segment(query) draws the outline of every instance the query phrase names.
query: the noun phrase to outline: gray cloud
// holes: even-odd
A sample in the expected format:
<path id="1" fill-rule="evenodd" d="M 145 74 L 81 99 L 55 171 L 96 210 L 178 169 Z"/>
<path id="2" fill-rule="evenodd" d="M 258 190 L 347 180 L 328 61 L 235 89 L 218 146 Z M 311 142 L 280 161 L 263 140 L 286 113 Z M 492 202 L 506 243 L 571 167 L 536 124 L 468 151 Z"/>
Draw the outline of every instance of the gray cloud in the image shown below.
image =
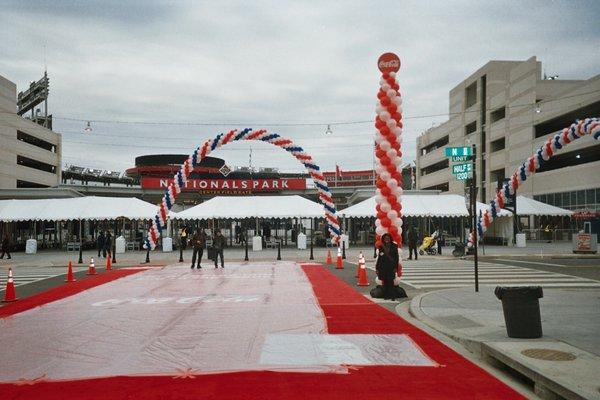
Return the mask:
<path id="1" fill-rule="evenodd" d="M 394 50 L 403 60 L 399 76 L 405 111 L 404 160 L 414 160 L 416 136 L 446 117 L 409 118 L 448 112 L 448 91 L 490 59 L 526 59 L 536 54 L 548 72 L 566 79 L 584 79 L 599 73 L 600 54 L 593 46 L 600 38 L 594 23 L 600 7 L 595 1 L 472 2 L 364 1 L 301 2 L 281 1 L 238 2 L 92 1 L 8 1 L 0 17 L 0 73 L 18 84 L 20 90 L 43 73 L 44 45 L 51 82 L 51 110 L 55 116 L 87 120 L 176 121 L 226 124 L 222 126 L 145 125 L 96 122 L 91 136 L 82 134 L 83 122 L 55 119 L 56 130 L 63 132 L 65 162 L 122 169 L 132 165 L 135 155 L 163 152 L 189 153 L 194 146 L 235 124 L 265 126 L 296 140 L 328 170 L 338 163 L 344 169 L 369 168 L 372 164 L 371 148 L 373 128 L 371 123 L 333 126 L 334 136 L 323 136 L 327 122 L 372 121 L 379 78 L 375 63 L 380 53 Z M 300 170 L 299 165 L 287 155 L 262 144 L 253 144 L 253 165 L 278 166 L 288 170 Z M 248 165 L 249 144 L 232 144 L 217 153 L 233 165 Z M 323 123 L 319 126 L 268 126 L 279 123 Z"/>

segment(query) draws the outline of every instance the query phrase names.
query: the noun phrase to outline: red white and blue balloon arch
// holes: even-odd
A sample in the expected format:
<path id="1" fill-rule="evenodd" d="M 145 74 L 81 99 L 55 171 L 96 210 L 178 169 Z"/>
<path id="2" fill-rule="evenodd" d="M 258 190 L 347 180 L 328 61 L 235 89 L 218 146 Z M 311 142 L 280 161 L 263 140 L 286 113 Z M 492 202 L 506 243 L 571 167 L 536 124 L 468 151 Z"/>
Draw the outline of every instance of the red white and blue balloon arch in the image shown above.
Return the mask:
<path id="1" fill-rule="evenodd" d="M 315 164 L 311 156 L 305 152 L 303 148 L 294 144 L 292 140 L 284 138 L 276 133 L 269 133 L 265 130 L 252 131 L 249 127 L 240 131 L 234 130 L 217 135 L 213 140 L 209 139 L 201 146 L 196 149 L 183 164 L 168 187 L 159 205 L 159 209 L 150 226 L 144 245 L 145 249 L 154 249 L 162 232 L 166 227 L 169 212 L 175 203 L 177 197 L 186 184 L 188 177 L 193 170 L 208 154 L 224 145 L 235 141 L 250 140 L 260 141 L 277 146 L 290 153 L 303 164 L 313 180 L 318 192 L 320 201 L 324 207 L 324 214 L 328 224 L 328 229 L 334 243 L 339 243 L 341 231 L 336 214 L 336 209 L 330 191 L 323 175 L 320 171 L 319 166 Z"/>
<path id="2" fill-rule="evenodd" d="M 471 231 L 468 241 L 468 246 L 472 247 L 477 239 L 482 237 L 493 221 L 498 216 L 500 209 L 504 208 L 505 200 L 513 195 L 520 185 L 543 166 L 554 154 L 570 143 L 578 139 L 587 135 L 591 135 L 595 140 L 600 140 L 600 118 L 585 118 L 587 119 L 577 121 L 550 138 L 531 156 L 525 160 L 522 165 L 517 168 L 509 179 L 497 193 L 479 219 L 476 225 L 476 230 Z"/>

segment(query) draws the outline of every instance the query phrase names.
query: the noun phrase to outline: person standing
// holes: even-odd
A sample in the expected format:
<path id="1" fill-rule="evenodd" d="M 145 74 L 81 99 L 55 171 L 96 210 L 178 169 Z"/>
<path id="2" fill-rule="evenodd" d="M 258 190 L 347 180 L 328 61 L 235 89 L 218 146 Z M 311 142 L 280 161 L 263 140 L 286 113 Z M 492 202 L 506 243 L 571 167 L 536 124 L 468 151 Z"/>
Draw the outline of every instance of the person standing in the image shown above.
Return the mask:
<path id="1" fill-rule="evenodd" d="M 108 255 L 108 257 L 112 257 L 112 236 L 110 232 L 111 231 L 107 231 L 105 238 L 105 241 L 103 255 L 105 259 Z"/>
<path id="2" fill-rule="evenodd" d="M 411 225 L 408 232 L 409 257 L 410 258 L 407 259 L 412 260 L 412 255 L 414 250 L 415 260 L 418 260 L 417 243 L 417 235 L 413 225 Z"/>
<path id="3" fill-rule="evenodd" d="M 10 239 L 8 233 L 5 233 L 1 243 L 1 252 L 0 259 L 3 259 L 5 254 L 7 255 L 7 259 L 11 259 L 12 258 L 10 252 Z"/>
<path id="4" fill-rule="evenodd" d="M 443 232 L 441 228 L 438 228 L 437 233 L 438 231 L 437 238 L 437 250 L 439 255 L 442 255 L 443 240 L 444 240 L 443 236 Z"/>
<path id="5" fill-rule="evenodd" d="M 191 269 L 193 269 L 196 263 L 196 259 L 199 254 L 197 266 L 198 269 L 201 269 L 201 262 L 203 255 L 203 251 L 206 244 L 206 235 L 203 229 L 197 229 L 191 239 L 191 244 L 193 247 L 193 254 L 192 258 Z"/>
<path id="6" fill-rule="evenodd" d="M 383 283 L 384 291 L 384 298 L 387 299 L 395 300 L 394 281 L 399 262 L 398 246 L 393 242 L 390 234 L 386 233 L 381 237 L 382 243 L 378 250 L 378 255 L 376 263 L 376 267 L 377 275 Z"/>
<path id="7" fill-rule="evenodd" d="M 100 232 L 97 238 L 97 244 L 98 254 L 98 258 L 100 258 L 100 257 L 105 245 L 105 241 L 106 239 L 103 231 L 100 231 Z"/>
<path id="8" fill-rule="evenodd" d="M 221 261 L 221 268 L 224 268 L 224 254 L 223 252 L 226 245 L 226 241 L 225 237 L 221 234 L 220 230 L 216 230 L 214 239 L 213 240 L 213 247 L 215 252 L 214 256 L 215 268 L 218 268 L 218 259 L 220 255 Z"/>
<path id="9" fill-rule="evenodd" d="M 188 229 L 185 225 L 181 230 L 180 237 L 180 241 L 182 248 L 182 250 L 186 250 L 187 244 Z"/>

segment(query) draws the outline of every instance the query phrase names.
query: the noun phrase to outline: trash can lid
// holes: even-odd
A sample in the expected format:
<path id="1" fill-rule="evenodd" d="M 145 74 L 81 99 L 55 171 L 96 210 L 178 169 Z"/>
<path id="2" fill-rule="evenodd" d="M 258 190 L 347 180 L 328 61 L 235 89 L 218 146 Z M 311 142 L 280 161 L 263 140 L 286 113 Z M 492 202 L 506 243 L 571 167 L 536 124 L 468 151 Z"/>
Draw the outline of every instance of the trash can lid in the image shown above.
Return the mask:
<path id="1" fill-rule="evenodd" d="M 502 300 L 503 297 L 508 296 L 515 296 L 531 298 L 543 298 L 543 290 L 541 286 L 497 286 L 494 291 L 494 293 L 498 299 Z"/>

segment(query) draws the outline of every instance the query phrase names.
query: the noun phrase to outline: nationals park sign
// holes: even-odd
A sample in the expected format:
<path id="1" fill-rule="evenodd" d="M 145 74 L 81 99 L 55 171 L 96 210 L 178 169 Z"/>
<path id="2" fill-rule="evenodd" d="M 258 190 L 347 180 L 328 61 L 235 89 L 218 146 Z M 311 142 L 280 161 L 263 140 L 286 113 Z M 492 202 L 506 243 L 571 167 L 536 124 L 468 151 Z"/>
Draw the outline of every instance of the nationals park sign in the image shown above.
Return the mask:
<path id="1" fill-rule="evenodd" d="M 306 179 L 300 178 L 293 178 L 289 179 L 189 179 L 182 191 L 214 191 L 225 192 L 230 191 L 234 192 L 239 191 L 264 192 L 268 192 L 290 190 L 306 189 Z M 142 189 L 166 189 L 173 180 L 172 178 L 144 177 L 140 181 Z"/>

